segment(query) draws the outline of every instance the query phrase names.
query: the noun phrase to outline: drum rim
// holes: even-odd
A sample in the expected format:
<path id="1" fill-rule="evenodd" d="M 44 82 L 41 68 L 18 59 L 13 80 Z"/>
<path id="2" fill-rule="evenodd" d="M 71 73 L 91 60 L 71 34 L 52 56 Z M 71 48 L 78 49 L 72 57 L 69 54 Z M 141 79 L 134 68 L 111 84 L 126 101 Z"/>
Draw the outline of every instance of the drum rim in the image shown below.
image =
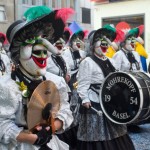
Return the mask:
<path id="1" fill-rule="evenodd" d="M 102 89 L 102 86 L 103 88 L 105 82 L 107 79 L 108 78 L 113 74 L 116 73 L 121 73 L 129 75 L 133 80 L 136 84 L 139 89 L 140 103 L 139 109 L 135 117 L 131 120 L 125 123 L 123 123 L 113 120 L 106 112 L 103 106 L 102 101 L 102 90 L 101 89 L 100 91 L 99 95 L 100 99 L 99 97 L 100 101 L 100 105 L 102 109 L 103 112 L 108 119 L 113 122 L 117 124 L 129 124 L 133 122 L 133 121 L 137 119 L 142 110 L 143 102 L 143 96 L 142 89 L 140 85 L 135 79 L 133 75 L 129 74 L 126 73 L 128 72 L 119 71 L 117 72 L 110 73 L 107 77 L 106 77 L 101 86 L 101 88 Z"/>

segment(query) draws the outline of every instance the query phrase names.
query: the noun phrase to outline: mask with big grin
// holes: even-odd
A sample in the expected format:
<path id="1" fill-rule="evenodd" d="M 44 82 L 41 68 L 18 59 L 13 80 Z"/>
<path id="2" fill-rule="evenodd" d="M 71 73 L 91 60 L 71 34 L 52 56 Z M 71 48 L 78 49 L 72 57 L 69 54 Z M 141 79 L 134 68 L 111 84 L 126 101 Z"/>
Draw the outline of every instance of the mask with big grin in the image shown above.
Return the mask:
<path id="1" fill-rule="evenodd" d="M 101 43 L 101 45 L 100 46 L 103 53 L 106 53 L 108 48 L 108 44 L 107 41 L 102 40 Z"/>
<path id="2" fill-rule="evenodd" d="M 125 47 L 127 50 L 132 51 L 135 49 L 135 43 L 136 41 L 134 36 L 127 38 L 126 42 Z"/>
<path id="3" fill-rule="evenodd" d="M 41 68 L 42 68 L 46 67 L 47 61 L 47 50 L 33 50 L 32 52 L 32 56 L 31 56 L 34 61 L 38 67 L 39 66 Z"/>
<path id="4" fill-rule="evenodd" d="M 105 55 L 105 53 L 106 53 L 108 48 L 108 44 L 107 41 L 102 38 L 103 39 L 99 39 L 95 44 L 95 52 L 99 55 Z"/>
<path id="5" fill-rule="evenodd" d="M 47 52 L 47 48 L 44 46 L 40 44 L 39 44 L 32 46 L 30 45 L 29 47 L 29 45 L 25 47 L 22 47 L 22 50 L 20 52 L 20 62 L 22 66 L 26 71 L 32 75 L 37 76 L 41 75 L 45 75 L 46 71 L 47 61 L 48 54 Z"/>

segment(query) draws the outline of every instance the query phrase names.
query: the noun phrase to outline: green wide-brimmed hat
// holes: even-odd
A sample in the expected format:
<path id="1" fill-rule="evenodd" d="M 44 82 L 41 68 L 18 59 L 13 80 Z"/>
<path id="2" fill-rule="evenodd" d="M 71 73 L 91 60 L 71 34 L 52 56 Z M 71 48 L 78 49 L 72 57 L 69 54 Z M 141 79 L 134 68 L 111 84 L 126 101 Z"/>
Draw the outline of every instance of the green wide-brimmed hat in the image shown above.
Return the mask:
<path id="1" fill-rule="evenodd" d="M 133 28 L 129 30 L 125 36 L 125 40 L 130 37 L 133 36 L 137 38 L 139 35 L 139 28 Z"/>
<path id="2" fill-rule="evenodd" d="M 114 41 L 114 40 L 116 37 L 116 29 L 111 26 L 107 24 L 106 25 L 99 29 L 95 31 L 94 36 L 93 34 L 93 39 L 92 44 L 94 44 L 97 40 L 99 38 L 103 38 L 101 37 L 106 36 L 110 41 Z"/>

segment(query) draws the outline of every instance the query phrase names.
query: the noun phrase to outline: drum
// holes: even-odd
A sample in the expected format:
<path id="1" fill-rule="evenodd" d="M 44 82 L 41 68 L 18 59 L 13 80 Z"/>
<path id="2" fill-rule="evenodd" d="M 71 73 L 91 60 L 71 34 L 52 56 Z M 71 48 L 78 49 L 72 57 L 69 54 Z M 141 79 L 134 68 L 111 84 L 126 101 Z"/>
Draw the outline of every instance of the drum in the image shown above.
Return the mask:
<path id="1" fill-rule="evenodd" d="M 113 122 L 119 124 L 128 124 L 137 123 L 148 118 L 150 114 L 150 75 L 146 73 L 142 72 L 116 72 L 109 75 L 108 75 L 102 85 L 102 88 L 100 92 L 100 104 L 103 112 L 106 116 L 109 119 Z"/>

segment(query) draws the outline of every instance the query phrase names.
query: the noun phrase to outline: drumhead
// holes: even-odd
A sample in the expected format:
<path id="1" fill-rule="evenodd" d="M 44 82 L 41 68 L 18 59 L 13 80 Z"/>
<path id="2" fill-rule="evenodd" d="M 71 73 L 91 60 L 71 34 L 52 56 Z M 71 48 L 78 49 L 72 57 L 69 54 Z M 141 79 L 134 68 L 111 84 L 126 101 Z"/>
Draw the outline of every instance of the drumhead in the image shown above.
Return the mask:
<path id="1" fill-rule="evenodd" d="M 100 104 L 103 112 L 109 120 L 110 120 L 115 123 L 120 124 L 128 124 L 134 122 L 134 121 L 139 115 L 143 106 L 143 94 L 141 86 L 138 81 L 133 75 L 128 72 L 116 72 L 109 75 L 108 75 L 102 85 L 102 88 L 100 92 Z"/>

